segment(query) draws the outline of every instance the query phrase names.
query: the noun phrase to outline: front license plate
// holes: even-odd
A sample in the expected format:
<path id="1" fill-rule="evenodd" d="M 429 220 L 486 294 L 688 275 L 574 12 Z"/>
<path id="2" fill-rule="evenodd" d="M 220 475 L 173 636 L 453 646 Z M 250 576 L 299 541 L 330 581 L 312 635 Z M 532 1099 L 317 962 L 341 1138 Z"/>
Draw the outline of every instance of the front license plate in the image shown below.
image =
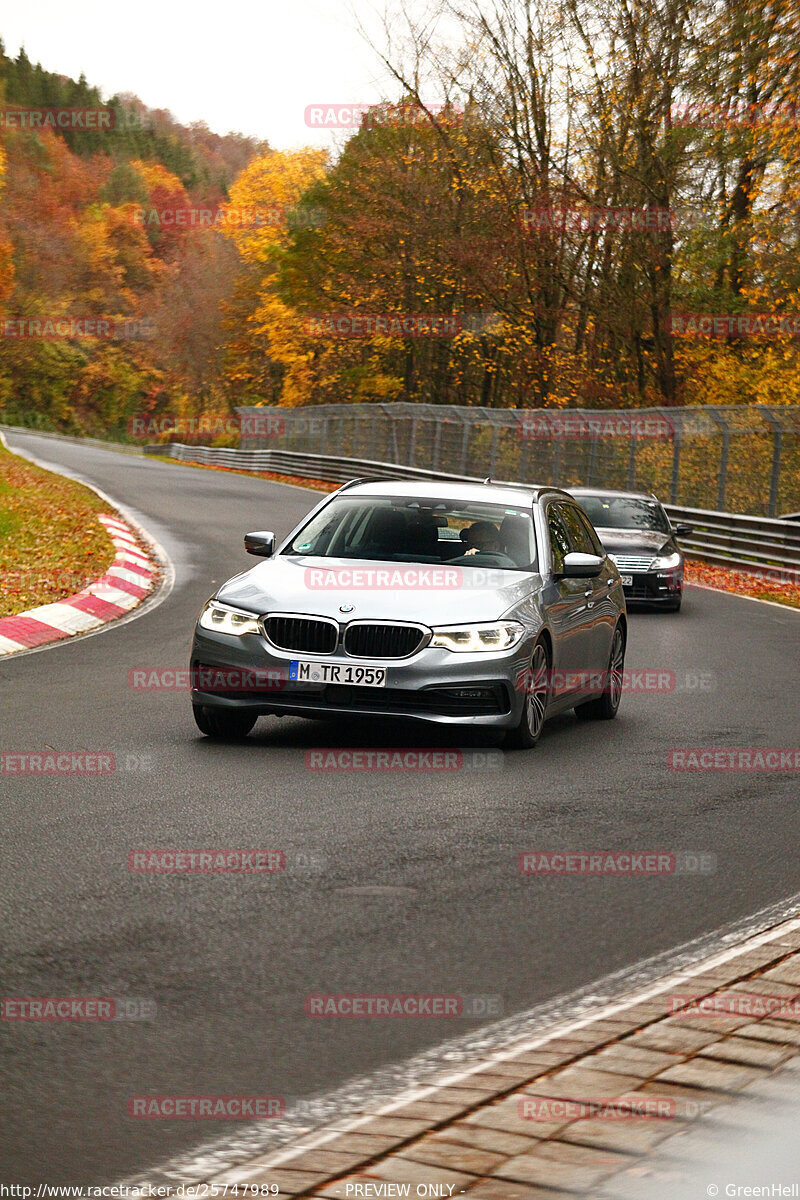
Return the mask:
<path id="1" fill-rule="evenodd" d="M 633 579 L 632 575 L 621 575 L 621 583 L 623 587 L 627 586 L 629 587 L 633 585 Z"/>
<path id="2" fill-rule="evenodd" d="M 289 666 L 289 680 L 301 682 L 347 684 L 370 687 L 384 687 L 386 680 L 386 669 L 382 667 L 346 664 L 309 662 L 298 660 L 291 660 Z"/>

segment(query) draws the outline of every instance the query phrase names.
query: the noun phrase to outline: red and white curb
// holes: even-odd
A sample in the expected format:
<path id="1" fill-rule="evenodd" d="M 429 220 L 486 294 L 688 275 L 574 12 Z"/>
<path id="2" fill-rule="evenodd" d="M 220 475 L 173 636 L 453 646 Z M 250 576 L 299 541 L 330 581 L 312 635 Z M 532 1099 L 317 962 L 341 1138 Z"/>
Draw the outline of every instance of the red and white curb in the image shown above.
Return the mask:
<path id="1" fill-rule="evenodd" d="M 0 656 L 9 655 L 94 630 L 134 609 L 152 593 L 158 580 L 159 568 L 158 563 L 142 550 L 132 529 L 117 516 L 101 515 L 97 518 L 105 527 L 117 551 L 113 562 L 106 572 L 85 589 L 63 600 L 33 608 L 21 614 L 0 618 Z"/>

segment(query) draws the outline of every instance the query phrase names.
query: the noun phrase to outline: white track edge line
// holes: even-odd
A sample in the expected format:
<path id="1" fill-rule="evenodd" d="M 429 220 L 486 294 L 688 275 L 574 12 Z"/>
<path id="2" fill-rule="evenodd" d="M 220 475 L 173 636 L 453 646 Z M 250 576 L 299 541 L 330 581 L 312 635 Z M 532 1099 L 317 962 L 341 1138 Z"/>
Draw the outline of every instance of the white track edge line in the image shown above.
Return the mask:
<path id="1" fill-rule="evenodd" d="M 174 586 L 176 576 L 174 564 L 163 546 L 130 512 L 126 506 L 79 474 L 60 468 L 59 464 L 47 463 L 23 450 L 10 448 L 4 433 L 0 428 L 0 443 L 9 452 L 27 460 L 47 471 L 72 479 L 86 486 L 123 516 L 150 549 L 161 570 L 161 578 L 153 593 L 144 598 L 135 609 L 112 619 L 95 629 L 90 630 L 35 647 L 25 648 L 0 656 L 0 667 L 12 659 L 61 647 L 91 637 L 98 636 L 110 629 L 126 624 L 155 609 L 168 598 Z"/>
<path id="2" fill-rule="evenodd" d="M 288 1162 L 302 1152 L 328 1143 L 343 1133 L 356 1129 L 378 1116 L 384 1115 L 490 1066 L 492 1061 L 500 1062 L 539 1047 L 619 1011 L 632 1007 L 688 978 L 783 936 L 789 931 L 800 927 L 800 892 L 759 909 L 734 923 L 733 929 L 723 925 L 698 938 L 680 943 L 669 950 L 634 962 L 622 970 L 589 983 L 587 987 L 602 986 L 614 978 L 633 976 L 652 963 L 687 953 L 696 942 L 714 939 L 724 942 L 727 937 L 738 936 L 739 940 L 720 950 L 714 949 L 691 961 L 682 970 L 658 976 L 641 989 L 622 994 L 588 1016 L 556 1018 L 548 1028 L 527 1039 L 519 1039 L 503 1050 L 487 1050 L 476 1065 L 449 1074 L 433 1083 L 401 1091 L 400 1098 L 366 1114 L 362 1112 L 342 1121 L 332 1130 L 328 1120 L 318 1130 L 296 1131 L 286 1145 L 260 1151 L 255 1148 L 243 1159 L 215 1168 L 202 1167 L 197 1160 L 224 1150 L 225 1142 L 237 1142 L 233 1134 L 226 1138 L 206 1139 L 137 1173 L 136 1179 L 146 1178 L 154 1172 L 164 1176 L 181 1171 L 181 1182 L 196 1181 L 215 1181 L 224 1175 L 255 1167 L 277 1166 Z M 546 1006 L 584 1002 L 583 988 L 576 992 L 553 997 L 544 1002 Z M 754 933 L 748 932 L 748 923 L 767 921 L 766 927 Z M 528 1013 L 531 1020 L 542 1020 L 535 1005 Z M 388 1066 L 402 1066 L 404 1061 L 415 1061 L 417 1054 Z M 446 1038 L 437 1049 L 443 1049 L 454 1043 Z M 433 1046 L 423 1053 L 435 1053 L 438 1046 Z M 523 1011 L 513 1016 L 524 1019 L 527 1013 Z M 335 1095 L 346 1083 L 332 1089 Z M 250 1130 L 259 1131 L 262 1126 L 250 1126 Z M 492 1027 L 487 1025 L 486 1032 L 490 1037 Z M 737 936 L 737 926 L 745 926 Z"/>
<path id="3" fill-rule="evenodd" d="M 774 601 L 766 600 L 762 598 L 749 596 L 743 593 L 730 591 L 705 584 L 690 582 L 685 586 L 714 592 L 721 595 L 730 596 L 775 607 L 785 612 L 792 612 L 796 614 L 800 613 L 800 608 L 790 605 Z"/>
<path id="4" fill-rule="evenodd" d="M 349 1123 L 343 1123 L 341 1129 L 321 1132 L 316 1141 L 309 1140 L 305 1146 L 288 1147 L 261 1164 L 265 1167 L 279 1165 L 337 1137 L 345 1130 L 351 1131 L 378 1117 L 389 1114 L 406 1105 L 430 1095 L 442 1088 L 469 1078 L 480 1071 L 485 1071 L 489 1061 L 502 1062 L 541 1047 L 556 1036 L 564 1036 L 653 998 L 669 987 L 675 987 L 685 980 L 777 939 L 785 933 L 800 929 L 800 917 L 789 919 L 759 935 L 747 939 L 739 945 L 711 955 L 708 959 L 660 980 L 640 992 L 610 1003 L 591 1015 L 579 1018 L 562 1027 L 556 1026 L 553 1030 L 517 1044 L 509 1049 L 497 1052 L 488 1058 L 396 1100 L 372 1113 L 359 1116 Z"/>

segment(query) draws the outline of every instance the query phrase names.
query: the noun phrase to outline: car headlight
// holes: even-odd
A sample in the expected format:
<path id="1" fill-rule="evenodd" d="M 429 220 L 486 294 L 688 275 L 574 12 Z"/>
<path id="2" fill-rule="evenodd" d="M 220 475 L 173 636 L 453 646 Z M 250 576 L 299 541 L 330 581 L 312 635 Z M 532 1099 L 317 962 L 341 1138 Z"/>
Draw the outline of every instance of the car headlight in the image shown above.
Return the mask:
<path id="1" fill-rule="evenodd" d="M 655 569 L 661 571 L 673 569 L 679 567 L 681 562 L 681 555 L 678 551 L 671 554 L 656 557 L 651 565 L 651 569 Z"/>
<path id="2" fill-rule="evenodd" d="M 454 652 L 504 651 L 519 643 L 525 628 L 517 622 L 511 621 L 493 623 L 476 623 L 434 628 L 430 645 L 441 647 Z"/>
<path id="3" fill-rule="evenodd" d="M 252 613 L 228 607 L 212 600 L 207 603 L 202 612 L 199 619 L 199 625 L 205 629 L 238 636 L 246 634 L 260 632 L 257 618 Z"/>

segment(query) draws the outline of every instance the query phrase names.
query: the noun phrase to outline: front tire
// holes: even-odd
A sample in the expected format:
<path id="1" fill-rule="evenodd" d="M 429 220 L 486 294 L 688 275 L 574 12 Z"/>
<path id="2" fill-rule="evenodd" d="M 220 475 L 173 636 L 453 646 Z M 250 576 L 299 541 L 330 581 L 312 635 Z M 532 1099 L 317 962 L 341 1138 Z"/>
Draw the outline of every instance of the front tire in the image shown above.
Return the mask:
<path id="1" fill-rule="evenodd" d="M 549 696 L 550 659 L 547 644 L 543 641 L 538 641 L 534 647 L 532 655 L 529 678 L 527 682 L 522 712 L 518 725 L 506 734 L 506 743 L 510 748 L 529 749 L 535 746 L 539 739 L 544 724 Z"/>
<path id="2" fill-rule="evenodd" d="M 248 736 L 258 717 L 246 711 L 237 710 L 216 709 L 199 705 L 193 705 L 193 715 L 198 728 L 204 735 L 217 740 L 238 740 Z"/>
<path id="3" fill-rule="evenodd" d="M 596 699 L 581 704 L 575 707 L 576 716 L 582 720 L 610 720 L 616 717 L 622 693 L 625 650 L 625 638 L 622 628 L 618 625 L 614 632 L 603 694 Z"/>

